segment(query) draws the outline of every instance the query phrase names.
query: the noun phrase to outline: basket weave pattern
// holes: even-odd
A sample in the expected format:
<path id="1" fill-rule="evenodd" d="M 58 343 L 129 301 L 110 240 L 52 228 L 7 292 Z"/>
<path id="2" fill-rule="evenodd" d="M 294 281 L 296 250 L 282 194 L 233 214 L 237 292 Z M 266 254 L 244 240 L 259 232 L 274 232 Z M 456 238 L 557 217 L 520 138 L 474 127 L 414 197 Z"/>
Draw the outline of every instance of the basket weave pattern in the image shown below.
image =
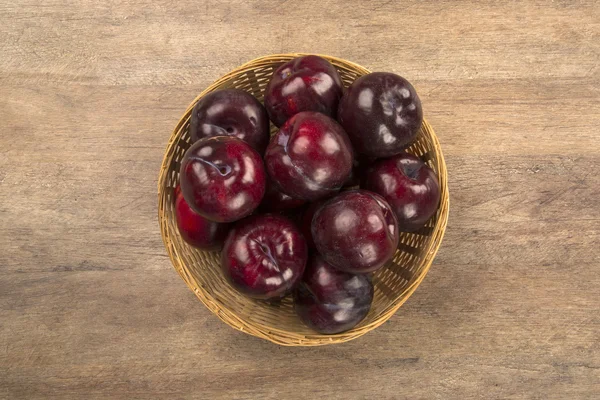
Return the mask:
<path id="1" fill-rule="evenodd" d="M 234 328 L 281 345 L 298 346 L 312 346 L 344 342 L 356 338 L 377 327 L 390 318 L 415 290 L 425 276 L 441 243 L 448 219 L 449 203 L 446 166 L 439 143 L 430 125 L 424 121 L 416 141 L 407 151 L 422 158 L 438 174 L 441 191 L 441 199 L 438 212 L 421 231 L 414 233 L 401 233 L 400 243 L 392 262 L 375 273 L 373 279 L 375 294 L 371 310 L 363 321 L 350 331 L 334 335 L 324 335 L 316 333 L 303 325 L 294 312 L 291 297 L 287 297 L 279 304 L 270 304 L 245 297 L 230 287 L 220 271 L 219 253 L 196 250 L 184 242 L 177 229 L 173 201 L 173 191 L 179 180 L 180 163 L 186 150 L 191 146 L 188 128 L 192 109 L 199 99 L 208 93 L 218 89 L 239 88 L 252 94 L 262 102 L 265 88 L 272 74 L 281 64 L 304 54 L 282 54 L 263 57 L 249 62 L 232 71 L 215 82 L 200 94 L 187 109 L 171 135 L 161 167 L 158 184 L 159 220 L 163 240 L 175 269 L 200 300 L 223 321 Z M 346 87 L 359 77 L 371 71 L 342 59 L 321 55 L 337 68 Z M 275 127 L 271 125 L 271 133 L 275 133 Z"/>

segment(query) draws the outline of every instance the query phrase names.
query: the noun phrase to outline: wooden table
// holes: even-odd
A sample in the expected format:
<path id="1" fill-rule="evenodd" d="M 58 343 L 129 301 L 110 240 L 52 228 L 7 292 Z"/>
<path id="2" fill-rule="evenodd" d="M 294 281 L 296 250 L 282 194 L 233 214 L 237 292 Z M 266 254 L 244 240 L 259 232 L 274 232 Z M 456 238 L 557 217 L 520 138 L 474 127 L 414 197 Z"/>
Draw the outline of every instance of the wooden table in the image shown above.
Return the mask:
<path id="1" fill-rule="evenodd" d="M 481 399 L 591 399 L 600 396 L 600 2 L 384 1 L 175 1 L 7 0 L 0 7 L 0 398 L 222 399 Z M 189 102 L 212 81 L 243 62 L 262 55 L 292 51 L 313 52 L 339 56 L 377 70 L 397 72 L 414 83 L 443 146 L 450 175 L 451 210 L 449 226 L 440 251 L 424 283 L 389 322 L 356 341 L 323 348 L 283 348 L 241 333 L 223 324 L 200 303 L 173 270 L 162 243 L 157 222 L 157 175 L 169 134 Z"/>

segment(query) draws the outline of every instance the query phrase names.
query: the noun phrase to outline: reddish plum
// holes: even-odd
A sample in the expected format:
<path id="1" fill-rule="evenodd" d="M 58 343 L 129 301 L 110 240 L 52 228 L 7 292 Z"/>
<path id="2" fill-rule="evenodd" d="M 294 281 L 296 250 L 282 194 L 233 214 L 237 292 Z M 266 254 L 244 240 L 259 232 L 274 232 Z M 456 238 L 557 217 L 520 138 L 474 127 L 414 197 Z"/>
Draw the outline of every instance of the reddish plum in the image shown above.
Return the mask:
<path id="1" fill-rule="evenodd" d="M 229 225 L 208 220 L 192 210 L 185 200 L 181 192 L 179 184 L 174 190 L 175 198 L 175 206 L 176 220 L 179 232 L 183 239 L 191 245 L 203 250 L 220 250 L 226 238 L 229 229 Z"/>
<path id="2" fill-rule="evenodd" d="M 393 257 L 399 241 L 399 235 L 397 219 L 389 205 L 380 195 L 364 190 L 351 190 L 340 194 L 329 200 L 318 209 L 313 218 L 311 230 L 313 239 L 318 251 L 326 261 L 342 271 L 352 273 L 365 273 L 374 271 L 382 267 Z"/>
<path id="3" fill-rule="evenodd" d="M 270 214 L 251 216 L 237 223 L 227 237 L 221 256 L 221 264 L 223 272 L 235 289 L 251 297 L 259 299 L 274 299 L 285 295 L 291 291 L 300 280 L 305 269 L 307 258 L 307 247 L 304 237 L 290 220 L 280 215 Z"/>
<path id="4" fill-rule="evenodd" d="M 343 92 L 343 85 L 339 74 L 332 64 L 318 56 L 310 55 L 294 59 L 280 66 L 274 73 L 265 91 L 265 106 L 272 122 L 277 126 L 281 126 L 291 117 L 297 113 L 304 111 L 313 111 L 322 113 L 335 118 L 339 100 Z"/>
<path id="5" fill-rule="evenodd" d="M 242 218 L 253 212 L 259 205 L 265 192 L 266 176 L 262 160 L 259 154 L 245 142 L 235 137 L 229 136 L 218 136 L 210 138 L 205 138 L 192 145 L 185 154 L 181 163 L 180 178 L 181 189 L 187 203 L 198 213 L 204 217 L 216 222 L 231 222 Z"/>
<path id="6" fill-rule="evenodd" d="M 416 156 L 406 153 L 402 153 L 391 158 L 380 160 L 368 168 L 363 178 L 362 187 L 377 193 L 384 197 L 394 211 L 398 220 L 400 230 L 411 232 L 423 227 L 426 223 L 437 210 L 440 199 L 440 191 L 438 179 L 434 171 L 426 164 Z"/>
<path id="7" fill-rule="evenodd" d="M 273 182 L 283 192 L 296 199 L 313 200 L 330 195 L 338 191 L 347 179 L 352 169 L 353 153 L 352 147 L 346 134 L 340 126 L 332 119 L 322 114 L 314 112 L 303 112 L 297 114 L 287 121 L 272 139 L 267 148 L 265 155 L 265 162 L 267 171 Z"/>

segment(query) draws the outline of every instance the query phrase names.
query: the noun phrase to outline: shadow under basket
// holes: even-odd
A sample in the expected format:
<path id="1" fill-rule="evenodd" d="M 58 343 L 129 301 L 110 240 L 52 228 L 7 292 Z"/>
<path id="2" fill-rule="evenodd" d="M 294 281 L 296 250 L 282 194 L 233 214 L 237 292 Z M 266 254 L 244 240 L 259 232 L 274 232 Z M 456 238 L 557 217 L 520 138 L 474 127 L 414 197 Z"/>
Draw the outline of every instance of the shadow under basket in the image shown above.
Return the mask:
<path id="1" fill-rule="evenodd" d="M 207 307 L 224 322 L 236 329 L 281 345 L 294 346 L 314 346 L 345 342 L 356 338 L 379 326 L 389 319 L 410 296 L 424 278 L 441 243 L 447 223 L 449 208 L 449 199 L 446 167 L 439 142 L 431 126 L 425 120 L 415 142 L 406 150 L 422 158 L 437 173 L 441 189 L 441 201 L 437 212 L 420 232 L 401 234 L 398 248 L 392 261 L 374 274 L 373 280 L 375 292 L 371 310 L 363 321 L 351 330 L 336 335 L 324 335 L 313 331 L 304 325 L 294 312 L 291 296 L 286 297 L 281 303 L 273 304 L 251 299 L 239 293 L 232 288 L 221 273 L 219 253 L 198 250 L 187 244 L 180 236 L 176 225 L 173 192 L 179 180 L 180 163 L 186 150 L 191 146 L 188 128 L 192 109 L 199 99 L 208 93 L 219 89 L 236 88 L 249 92 L 262 102 L 264 97 L 264 90 L 272 74 L 281 64 L 304 54 L 281 54 L 258 58 L 239 67 L 222 77 L 201 93 L 188 107 L 171 135 L 162 164 L 158 181 L 159 219 L 162 237 L 174 268 L 202 302 Z M 339 72 L 346 88 L 357 78 L 370 72 L 366 68 L 338 58 L 321 55 L 335 66 Z M 271 134 L 276 130 L 272 124 Z"/>

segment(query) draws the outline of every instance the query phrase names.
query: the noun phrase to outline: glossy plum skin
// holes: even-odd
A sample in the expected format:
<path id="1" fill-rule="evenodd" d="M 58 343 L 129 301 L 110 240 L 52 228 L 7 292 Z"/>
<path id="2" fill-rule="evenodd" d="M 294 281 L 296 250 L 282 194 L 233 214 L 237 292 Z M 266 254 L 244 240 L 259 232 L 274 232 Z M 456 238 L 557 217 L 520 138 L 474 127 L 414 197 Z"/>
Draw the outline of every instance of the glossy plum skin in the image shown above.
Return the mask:
<path id="1" fill-rule="evenodd" d="M 374 271 L 385 265 L 393 256 L 398 245 L 399 235 L 397 219 L 389 205 L 380 195 L 364 190 L 350 190 L 342 193 L 327 201 L 314 215 L 311 228 L 312 236 L 318 251 L 327 262 L 342 271 L 352 273 L 366 273 Z"/>
<path id="2" fill-rule="evenodd" d="M 258 152 L 262 155 L 269 141 L 269 120 L 266 110 L 257 99 L 245 91 L 238 89 L 223 89 L 212 92 L 201 98 L 192 110 L 189 130 L 192 143 L 204 138 L 219 136 L 234 136 L 245 141 Z"/>
<path id="3" fill-rule="evenodd" d="M 265 153 L 265 162 L 268 174 L 278 189 L 292 197 L 311 201 L 337 192 L 348 178 L 352 169 L 353 155 L 353 150 L 348 137 L 339 124 L 325 115 L 313 112 L 301 112 L 289 119 L 271 140 Z"/>
<path id="4" fill-rule="evenodd" d="M 185 200 L 178 185 L 174 190 L 175 200 L 175 212 L 177 225 L 181 236 L 186 242 L 195 247 L 203 250 L 212 251 L 220 250 L 224 242 L 230 227 L 229 224 L 220 223 L 208 220 L 192 210 Z"/>
<path id="5" fill-rule="evenodd" d="M 266 212 L 276 212 L 290 210 L 303 206 L 306 202 L 303 200 L 294 198 L 280 191 L 272 183 L 268 181 L 266 191 L 259 209 Z"/>
<path id="6" fill-rule="evenodd" d="M 181 163 L 180 176 L 181 190 L 186 201 L 195 211 L 204 217 L 216 222 L 230 222 L 238 220 L 252 213 L 259 205 L 265 192 L 266 176 L 262 160 L 259 154 L 245 142 L 235 137 L 227 136 L 218 136 L 200 140 L 191 146 L 185 154 Z"/>
<path id="7" fill-rule="evenodd" d="M 374 294 L 374 289 L 370 277 L 366 275 L 357 275 L 339 271 L 322 259 L 319 255 L 315 254 L 310 260 L 308 264 L 302 280 L 294 294 L 294 308 L 301 320 L 309 327 L 322 334 L 333 334 L 347 331 L 355 326 L 364 319 L 370 309 Z"/>
<path id="8" fill-rule="evenodd" d="M 335 119 L 339 100 L 343 92 L 343 84 L 339 74 L 332 64 L 318 56 L 310 55 L 293 59 L 279 67 L 274 73 L 265 91 L 265 106 L 272 122 L 279 127 L 295 114 L 304 111 L 313 111 L 323 113 Z"/>
<path id="9" fill-rule="evenodd" d="M 304 237 L 290 220 L 280 215 L 272 214 L 251 216 L 237 223 L 227 237 L 221 256 L 221 264 L 223 272 L 234 288 L 244 294 L 257 299 L 276 299 L 288 294 L 299 282 L 305 269 L 307 258 L 307 247 Z"/>
<path id="10" fill-rule="evenodd" d="M 406 153 L 402 153 L 390 158 L 380 160 L 368 168 L 364 174 L 361 187 L 379 194 L 385 198 L 395 212 L 401 231 L 413 232 L 424 226 L 429 219 L 436 213 L 440 199 L 440 189 L 437 177 L 433 170 L 416 156 Z"/>
<path id="11" fill-rule="evenodd" d="M 375 72 L 360 77 L 350 86 L 340 101 L 338 109 L 338 120 L 349 136 L 356 151 L 366 156 L 377 158 L 387 157 L 397 154 L 414 140 L 421 126 L 423 119 L 423 113 L 420 100 L 414 88 L 406 79 L 391 73 Z"/>

